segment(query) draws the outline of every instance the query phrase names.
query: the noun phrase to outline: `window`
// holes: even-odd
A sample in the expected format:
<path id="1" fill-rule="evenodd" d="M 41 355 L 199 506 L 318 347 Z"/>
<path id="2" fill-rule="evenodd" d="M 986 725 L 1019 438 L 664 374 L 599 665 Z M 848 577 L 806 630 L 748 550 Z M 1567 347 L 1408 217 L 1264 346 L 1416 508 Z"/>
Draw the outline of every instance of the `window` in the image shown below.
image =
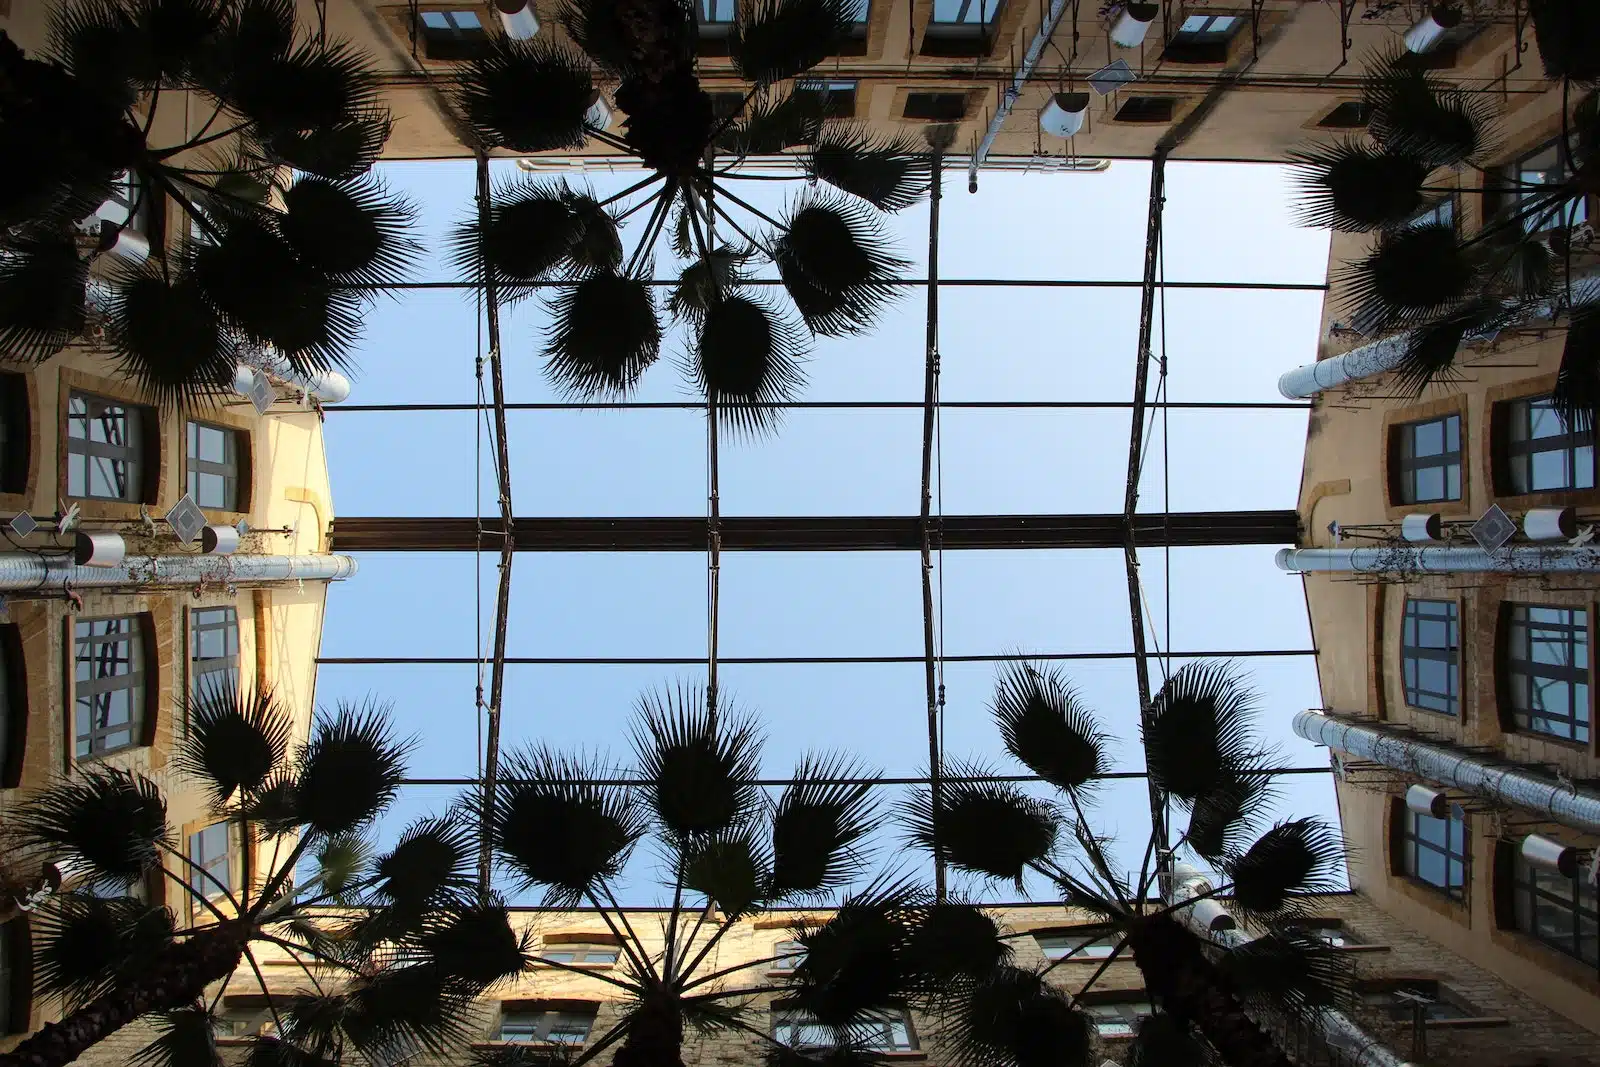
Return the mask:
<path id="1" fill-rule="evenodd" d="M 840 1035 L 832 1028 L 822 1024 L 808 1013 L 790 1010 L 774 1010 L 773 1035 L 775 1040 L 789 1047 L 801 1049 L 830 1048 L 839 1044 L 844 1035 L 862 1048 L 874 1052 L 914 1052 L 918 1047 L 916 1036 L 909 1017 L 903 1009 L 871 1013 L 849 1028 L 848 1034 Z"/>
<path id="2" fill-rule="evenodd" d="M 188 836 L 188 857 L 190 862 L 185 871 L 185 879 L 208 900 L 215 901 L 223 899 L 232 888 L 231 875 L 231 844 L 230 825 L 226 822 L 219 822 Z M 210 913 L 196 900 L 190 909 L 198 917 Z"/>
<path id="3" fill-rule="evenodd" d="M 1225 15 L 1207 15 L 1199 14 L 1186 17 L 1180 26 L 1174 39 L 1182 38 L 1195 41 L 1208 40 L 1225 40 L 1231 37 L 1237 30 L 1242 21 L 1241 16 Z"/>
<path id="4" fill-rule="evenodd" d="M 1084 1005 L 1093 1021 L 1097 1034 L 1102 1038 L 1130 1038 L 1134 1036 L 1139 1023 L 1153 1013 L 1150 1004 L 1144 1001 L 1119 1001 Z"/>
<path id="5" fill-rule="evenodd" d="M 1460 415 L 1450 415 L 1436 419 L 1402 424 L 1393 429 L 1395 495 L 1400 502 L 1407 504 L 1459 500 L 1462 495 L 1462 467 Z"/>
<path id="6" fill-rule="evenodd" d="M 1335 949 L 1342 949 L 1363 943 L 1360 938 L 1347 929 L 1341 919 L 1312 917 L 1296 921 L 1295 927 Z"/>
<path id="7" fill-rule="evenodd" d="M 145 480 L 147 461 L 144 444 L 146 430 L 156 427 L 156 415 L 148 408 L 74 391 L 70 396 L 68 415 L 67 495 L 71 497 L 138 502 L 147 499 Z"/>
<path id="8" fill-rule="evenodd" d="M 920 50 L 923 55 L 954 57 L 986 55 L 991 46 L 1005 0 L 933 0 L 933 9 L 922 38 Z"/>
<path id="9" fill-rule="evenodd" d="M 222 1011 L 217 1014 L 213 1029 L 218 1038 L 242 1038 L 274 1034 L 275 1028 L 271 1010 L 264 997 L 247 995 L 225 997 Z"/>
<path id="10" fill-rule="evenodd" d="M 560 1008 L 502 1008 L 499 1039 L 503 1041 L 581 1045 L 587 1040 L 595 1021 L 597 1005 L 568 1004 Z"/>
<path id="11" fill-rule="evenodd" d="M 124 171 L 113 180 L 111 196 L 95 211 L 96 216 L 113 229 L 129 229 L 145 237 L 154 253 L 158 253 L 164 216 L 162 195 L 134 171 Z"/>
<path id="12" fill-rule="evenodd" d="M 1404 225 L 1408 228 L 1417 228 L 1427 226 L 1455 226 L 1455 197 L 1446 196 L 1426 205 Z"/>
<path id="13" fill-rule="evenodd" d="M 1438 981 L 1429 979 L 1390 979 L 1362 990 L 1361 1000 L 1367 1007 L 1396 1021 L 1411 1022 L 1416 1020 L 1419 1010 L 1423 1021 L 1475 1018 L 1479 1014 Z"/>
<path id="14" fill-rule="evenodd" d="M 144 640 L 138 617 L 126 617 L 75 620 L 75 754 L 79 759 L 100 756 L 141 744 L 146 695 L 145 688 Z"/>
<path id="15" fill-rule="evenodd" d="M 0 373 L 0 492 L 21 494 L 26 491 L 31 443 L 31 430 L 26 377 L 20 373 Z"/>
<path id="16" fill-rule="evenodd" d="M 1505 461 L 1511 492 L 1519 494 L 1594 488 L 1597 482 L 1593 429 L 1572 432 L 1554 407 L 1549 396 L 1512 401 L 1506 405 Z"/>
<path id="17" fill-rule="evenodd" d="M 1405 700 L 1409 706 L 1455 715 L 1459 714 L 1460 696 L 1460 632 L 1457 602 L 1407 598 L 1405 603 L 1402 636 L 1402 660 Z"/>
<path id="18" fill-rule="evenodd" d="M 238 431 L 191 421 L 186 426 L 187 448 L 187 490 L 201 508 L 235 511 L 241 510 L 239 471 L 241 450 Z"/>
<path id="19" fill-rule="evenodd" d="M 937 28 L 963 27 L 978 30 L 994 26 L 1003 5 L 1003 0 L 934 0 L 932 16 L 928 28 L 930 33 L 937 32 Z"/>
<path id="20" fill-rule="evenodd" d="M 1168 41 L 1163 52 L 1163 58 L 1174 62 L 1209 63 L 1221 63 L 1227 59 L 1228 44 L 1244 22 L 1241 16 L 1194 14 L 1185 18 Z"/>
<path id="21" fill-rule="evenodd" d="M 773 962 L 770 969 L 775 970 L 790 971 L 796 968 L 805 957 L 806 951 L 802 943 L 795 941 L 783 941 L 776 945 L 772 954 L 781 957 Z"/>
<path id="22" fill-rule="evenodd" d="M 562 963 L 575 964 L 598 964 L 613 965 L 619 957 L 619 949 L 614 946 L 595 944 L 562 943 L 545 949 L 538 954 L 541 959 Z"/>
<path id="23" fill-rule="evenodd" d="M 1592 965 L 1600 965 L 1600 904 L 1595 887 L 1588 880 L 1586 872 L 1580 871 L 1571 878 L 1529 866 L 1518 852 L 1514 858 L 1513 901 L 1516 928 L 1561 951 Z"/>
<path id="24" fill-rule="evenodd" d="M 237 611 L 232 606 L 191 610 L 189 614 L 190 654 L 190 689 L 197 694 L 216 692 L 232 694 L 239 688 L 239 633 Z"/>
<path id="25" fill-rule="evenodd" d="M 1586 610 L 1513 603 L 1509 610 L 1506 655 L 1508 689 L 1515 728 L 1570 741 L 1589 742 L 1589 712 L 1588 623 Z"/>
<path id="26" fill-rule="evenodd" d="M 1571 174 L 1565 167 L 1558 141 L 1552 141 L 1518 161 L 1511 169 L 1518 192 L 1519 210 L 1530 207 L 1540 192 L 1539 186 L 1557 185 L 1570 180 Z M 1544 233 L 1562 226 L 1579 224 L 1587 220 L 1587 204 L 1584 196 L 1580 195 L 1559 203 L 1549 203 L 1523 217 L 1523 226 L 1528 233 Z"/>
<path id="27" fill-rule="evenodd" d="M 802 92 L 821 94 L 824 115 L 829 118 L 852 118 L 855 114 L 857 98 L 857 84 L 855 80 L 833 79 L 829 80 L 808 80 L 800 83 L 799 88 Z"/>
<path id="28" fill-rule="evenodd" d="M 1404 872 L 1418 882 L 1434 887 L 1456 900 L 1464 900 L 1470 861 L 1467 816 L 1459 805 L 1452 804 L 1447 818 L 1439 819 L 1401 808 L 1406 818 L 1403 843 Z"/>
<path id="29" fill-rule="evenodd" d="M 1366 127 L 1370 120 L 1370 107 L 1362 101 L 1345 101 L 1338 105 L 1316 123 L 1319 127 L 1337 129 L 1353 129 Z"/>
<path id="30" fill-rule="evenodd" d="M 696 12 L 701 36 L 727 36 L 735 19 L 735 0 L 696 0 Z"/>
<path id="31" fill-rule="evenodd" d="M 741 91 L 710 91 L 713 113 L 719 121 L 728 118 L 737 116 L 742 113 L 746 94 Z"/>
<path id="32" fill-rule="evenodd" d="M 1086 928 L 1080 931 L 1068 932 L 1035 933 L 1035 940 L 1042 953 L 1050 960 L 1059 960 L 1070 955 L 1073 959 L 1102 960 L 1110 956 L 1120 939 L 1117 935 L 1099 928 Z"/>
<path id="33" fill-rule="evenodd" d="M 21 782 L 28 724 L 28 706 L 25 669 L 20 626 L 0 624 L 0 788 L 16 788 Z"/>
<path id="34" fill-rule="evenodd" d="M 1174 112 L 1174 101 L 1172 97 L 1131 96 L 1121 106 L 1114 117 L 1119 121 L 1137 123 L 1166 123 L 1172 120 Z"/>
<path id="35" fill-rule="evenodd" d="M 905 119 L 939 122 L 958 122 L 965 118 L 968 98 L 966 93 L 911 92 L 907 95 L 904 110 Z"/>
<path id="36" fill-rule="evenodd" d="M 420 31 L 428 58 L 447 61 L 467 60 L 475 57 L 486 47 L 488 40 L 487 32 L 478 14 L 470 10 L 424 10 L 418 13 Z"/>

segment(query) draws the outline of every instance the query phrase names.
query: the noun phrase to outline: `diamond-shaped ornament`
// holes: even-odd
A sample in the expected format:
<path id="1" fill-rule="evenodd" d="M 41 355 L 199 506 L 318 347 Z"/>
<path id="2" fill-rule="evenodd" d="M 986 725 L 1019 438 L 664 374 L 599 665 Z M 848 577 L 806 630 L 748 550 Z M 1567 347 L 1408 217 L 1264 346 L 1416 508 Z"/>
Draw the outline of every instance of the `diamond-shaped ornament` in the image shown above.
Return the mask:
<path id="1" fill-rule="evenodd" d="M 264 372 L 258 371 L 253 375 L 252 383 L 247 394 L 258 414 L 264 416 L 277 399 L 277 392 Z"/>
<path id="2" fill-rule="evenodd" d="M 196 504 L 190 494 L 186 493 L 164 517 L 184 543 L 192 543 L 206 525 L 206 516 Z"/>
<path id="3" fill-rule="evenodd" d="M 1492 506 L 1470 527 L 1470 533 L 1479 546 L 1487 552 L 1493 552 L 1504 546 L 1516 533 L 1516 525 L 1497 504 Z"/>
<path id="4" fill-rule="evenodd" d="M 26 537 L 37 530 L 38 524 L 28 511 L 23 511 L 14 516 L 8 524 L 8 528 L 19 537 Z"/>

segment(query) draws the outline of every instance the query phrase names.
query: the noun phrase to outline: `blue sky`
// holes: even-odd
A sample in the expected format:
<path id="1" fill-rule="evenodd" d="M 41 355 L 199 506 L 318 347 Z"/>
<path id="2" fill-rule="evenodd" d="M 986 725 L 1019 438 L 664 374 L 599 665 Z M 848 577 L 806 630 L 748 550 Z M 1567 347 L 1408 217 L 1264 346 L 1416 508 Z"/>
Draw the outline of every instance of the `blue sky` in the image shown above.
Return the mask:
<path id="1" fill-rule="evenodd" d="M 943 400 L 1128 400 L 1140 307 L 1138 289 L 944 289 L 940 292 Z M 984 174 L 978 194 L 965 193 L 965 172 L 947 174 L 941 233 L 942 277 L 1138 279 L 1142 269 L 1149 165 L 1118 162 L 1102 174 Z M 920 655 L 920 573 L 916 553 L 872 553 L 726 553 L 722 559 L 722 655 Z M 511 412 L 509 434 L 516 513 L 524 515 L 703 515 L 707 507 L 704 416 L 692 411 Z M 704 656 L 706 627 L 705 557 L 691 554 L 517 555 L 509 649 L 521 656 Z M 720 464 L 723 514 L 915 514 L 918 506 L 922 414 L 916 410 L 792 411 L 775 437 L 725 443 Z M 1082 409 L 1054 411 L 944 411 L 940 427 L 945 513 L 1120 512 L 1130 413 Z M 952 653 L 1122 651 L 1132 648 L 1121 550 L 946 552 L 942 564 L 945 651 Z M 921 774 L 927 754 L 921 665 L 724 666 L 721 686 L 756 714 L 765 732 L 764 770 L 783 777 L 808 749 L 844 749 L 891 775 Z M 1291 226 L 1284 173 L 1270 165 L 1168 164 L 1165 269 L 1168 280 L 1322 282 L 1328 235 Z M 480 439 L 474 413 L 329 413 L 325 435 L 338 515 L 465 515 L 495 512 L 487 437 L 479 481 L 472 477 Z M 331 590 L 323 655 L 471 655 L 493 620 L 494 561 L 469 555 L 366 553 L 358 577 Z M 1163 312 L 1172 401 L 1277 401 L 1277 374 L 1315 357 L 1319 292 L 1169 291 Z M 1270 545 L 1172 550 L 1170 621 L 1165 612 L 1166 559 L 1159 549 L 1142 553 L 1143 578 L 1160 642 L 1181 651 L 1310 647 L 1301 582 L 1276 570 Z M 1165 472 L 1173 511 L 1295 507 L 1305 429 L 1304 411 L 1171 411 L 1166 450 L 1159 419 L 1141 487 L 1144 509 L 1160 510 Z M 380 301 L 370 314 L 351 403 L 473 402 L 479 340 L 471 298 L 445 289 Z M 642 690 L 704 675 L 675 667 L 509 666 L 504 721 L 505 748 L 538 741 L 625 757 L 633 703 Z M 474 776 L 479 739 L 472 666 L 322 666 L 319 701 L 374 694 L 392 701 L 401 730 L 419 735 L 413 776 Z M 807 367 L 806 400 L 921 400 L 925 295 L 910 289 L 870 337 L 817 341 Z M 470 163 L 385 163 L 383 177 L 418 203 L 427 255 L 416 276 L 446 279 L 439 239 L 472 203 Z M 1244 660 L 1264 699 L 1263 730 L 1295 765 L 1323 764 L 1326 755 L 1292 736 L 1291 715 L 1319 702 L 1311 658 Z M 1007 765 L 986 708 L 993 665 L 947 665 L 946 755 Z M 1117 767 L 1140 768 L 1134 671 L 1129 661 L 1074 661 L 1067 671 L 1117 737 Z M 558 399 L 540 374 L 539 335 L 548 318 L 534 300 L 502 318 L 508 399 L 525 403 Z M 1149 823 L 1142 781 L 1108 784 L 1098 819 L 1128 866 L 1137 865 Z M 642 383 L 638 400 L 693 399 L 674 362 L 685 341 L 675 335 Z M 1284 778 L 1282 813 L 1336 815 L 1327 776 Z M 926 205 L 891 218 L 910 275 L 925 274 Z M 413 815 L 446 806 L 454 789 L 411 786 L 379 829 L 389 838 Z M 658 900 L 653 854 L 640 853 L 620 894 L 628 904 Z M 753 181 L 737 192 L 769 212 L 800 186 Z M 886 825 L 879 859 L 919 872 Z M 637 181 L 637 174 L 592 177 L 602 197 Z"/>

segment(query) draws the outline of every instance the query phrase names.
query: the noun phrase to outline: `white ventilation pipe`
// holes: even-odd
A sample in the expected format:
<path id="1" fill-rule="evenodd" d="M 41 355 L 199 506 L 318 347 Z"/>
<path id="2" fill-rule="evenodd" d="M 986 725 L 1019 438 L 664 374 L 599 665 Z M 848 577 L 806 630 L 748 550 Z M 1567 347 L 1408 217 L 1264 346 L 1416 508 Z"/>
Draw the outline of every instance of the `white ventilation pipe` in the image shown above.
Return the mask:
<path id="1" fill-rule="evenodd" d="M 1389 547 L 1327 548 L 1283 548 L 1275 556 L 1278 569 L 1291 572 L 1382 573 L 1494 573 L 1517 574 L 1588 573 L 1600 571 L 1600 549 L 1564 545 L 1516 545 L 1489 552 L 1477 547 L 1453 546 L 1398 545 Z"/>
<path id="2" fill-rule="evenodd" d="M 118 565 L 107 567 L 79 566 L 62 557 L 41 557 L 29 552 L 0 553 L 0 592 L 57 592 L 94 587 L 190 587 L 201 584 L 282 583 L 301 581 L 334 581 L 347 579 L 357 573 L 357 561 L 350 556 L 336 554 L 203 556 L 199 555 L 125 556 Z"/>
<path id="3" fill-rule="evenodd" d="M 1292 724 L 1297 735 L 1319 745 L 1497 803 L 1528 810 L 1557 823 L 1589 833 L 1600 833 L 1600 793 L 1535 773 L 1523 766 L 1493 763 L 1455 749 L 1400 735 L 1378 724 L 1352 722 L 1335 718 L 1315 709 L 1297 713 Z"/>
<path id="4" fill-rule="evenodd" d="M 325 404 L 339 403 L 350 397 L 351 383 L 344 374 L 330 370 L 307 376 L 301 375 L 283 358 L 267 352 L 265 373 L 282 381 L 296 391 L 305 393 Z M 240 362 L 236 369 L 234 389 L 239 395 L 248 396 L 257 375 L 263 374 L 263 369 Z"/>
<path id="5" fill-rule="evenodd" d="M 1327 389 L 1392 370 L 1404 359 L 1410 333 L 1400 333 L 1362 345 L 1343 354 L 1298 367 L 1283 374 L 1279 380 L 1280 393 L 1290 400 L 1310 398 Z M 1573 308 L 1600 301 L 1600 271 L 1590 271 L 1574 279 L 1572 289 Z M 1538 306 L 1521 321 L 1550 319 L 1558 309 L 1548 302 Z"/>
<path id="6" fill-rule="evenodd" d="M 1361 1067 L 1416 1067 L 1396 1055 L 1342 1012 L 1330 1009 L 1317 1015 L 1312 1023 L 1328 1043 L 1338 1048 Z M 1202 937 L 1230 949 L 1237 948 L 1255 939 L 1232 922 L 1218 927 L 1200 909 L 1204 904 L 1216 902 L 1214 898 L 1208 898 L 1194 906 L 1177 910 L 1172 913 L 1193 932 Z M 1180 862 L 1174 864 L 1165 895 L 1168 905 L 1176 905 L 1212 890 L 1210 882 L 1193 866 Z"/>
<path id="7" fill-rule="evenodd" d="M 1461 9 L 1448 5 L 1434 5 L 1422 19 L 1408 29 L 1404 36 L 1404 42 L 1407 49 L 1414 54 L 1425 54 L 1434 50 L 1448 30 L 1460 24 L 1462 17 Z"/>
<path id="8" fill-rule="evenodd" d="M 968 166 L 968 192 L 977 192 L 977 175 L 1011 111 L 1069 7 L 1069 0 L 1050 0 L 1049 7 L 1039 29 L 1030 42 L 1008 85 L 1002 93 L 983 137 L 971 156 Z"/>

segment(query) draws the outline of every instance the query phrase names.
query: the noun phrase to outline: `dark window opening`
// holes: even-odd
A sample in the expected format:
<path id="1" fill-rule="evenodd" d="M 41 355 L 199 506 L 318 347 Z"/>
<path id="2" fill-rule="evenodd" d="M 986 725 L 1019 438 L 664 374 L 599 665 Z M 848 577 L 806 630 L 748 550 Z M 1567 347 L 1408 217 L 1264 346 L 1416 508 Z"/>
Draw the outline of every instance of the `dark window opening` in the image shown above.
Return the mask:
<path id="1" fill-rule="evenodd" d="M 1459 805 L 1451 804 L 1447 818 L 1439 819 L 1402 808 L 1405 818 L 1401 848 L 1404 873 L 1418 883 L 1431 887 L 1458 901 L 1465 899 L 1470 867 L 1470 842 L 1467 816 Z"/>
<path id="2" fill-rule="evenodd" d="M 1005 0 L 934 0 L 932 16 L 927 24 L 920 50 L 923 55 L 950 57 L 986 55 L 992 46 L 999 17 Z"/>
<path id="3" fill-rule="evenodd" d="M 1399 502 L 1407 504 L 1459 500 L 1462 494 L 1461 416 L 1451 415 L 1441 418 L 1399 425 L 1393 429 L 1394 469 L 1393 473 L 1395 494 Z"/>
<path id="4" fill-rule="evenodd" d="M 1369 124 L 1371 111 L 1369 106 L 1361 101 L 1347 101 L 1340 104 L 1318 121 L 1317 125 L 1324 128 L 1345 129 L 1364 128 Z"/>
<path id="5" fill-rule="evenodd" d="M 967 107 L 967 93 L 942 93 L 912 92 L 906 98 L 904 113 L 905 119 L 939 122 L 958 122 L 965 118 Z"/>
<path id="6" fill-rule="evenodd" d="M 1226 61 L 1229 42 L 1245 22 L 1243 16 L 1194 14 L 1184 19 L 1163 50 L 1163 60 L 1180 63 L 1221 63 Z"/>
<path id="7" fill-rule="evenodd" d="M 743 113 L 746 93 L 739 91 L 710 91 L 709 95 L 711 99 L 714 116 L 720 121 L 732 117 L 736 118 Z"/>
<path id="8" fill-rule="evenodd" d="M 14 788 L 20 785 L 28 731 L 28 702 L 25 667 L 20 626 L 0 624 L 0 788 Z"/>
<path id="9" fill-rule="evenodd" d="M 503 1006 L 498 1036 L 501 1041 L 582 1046 L 587 1041 L 597 1015 L 597 1005 L 585 1005 L 574 1003 L 557 1008 L 544 1009 Z"/>
<path id="10" fill-rule="evenodd" d="M 467 10 L 423 10 L 417 14 L 419 31 L 428 58 L 445 61 L 461 61 L 476 58 L 484 52 L 488 43 L 488 33 L 477 13 Z"/>
<path id="11" fill-rule="evenodd" d="M 1115 117 L 1118 121 L 1138 123 L 1164 123 L 1172 121 L 1175 105 L 1172 97 L 1164 97 L 1131 96 L 1127 99 L 1118 110 Z"/>
<path id="12" fill-rule="evenodd" d="M 31 448 L 31 420 L 27 396 L 27 380 L 25 375 L 14 373 L 0 373 L 0 492 L 19 494 L 26 491 Z"/>
<path id="13" fill-rule="evenodd" d="M 800 83 L 798 91 L 817 95 L 821 98 L 822 112 L 826 118 L 853 118 L 856 112 L 857 98 L 857 84 L 854 80 L 833 79 L 829 80 L 810 80 Z"/>

